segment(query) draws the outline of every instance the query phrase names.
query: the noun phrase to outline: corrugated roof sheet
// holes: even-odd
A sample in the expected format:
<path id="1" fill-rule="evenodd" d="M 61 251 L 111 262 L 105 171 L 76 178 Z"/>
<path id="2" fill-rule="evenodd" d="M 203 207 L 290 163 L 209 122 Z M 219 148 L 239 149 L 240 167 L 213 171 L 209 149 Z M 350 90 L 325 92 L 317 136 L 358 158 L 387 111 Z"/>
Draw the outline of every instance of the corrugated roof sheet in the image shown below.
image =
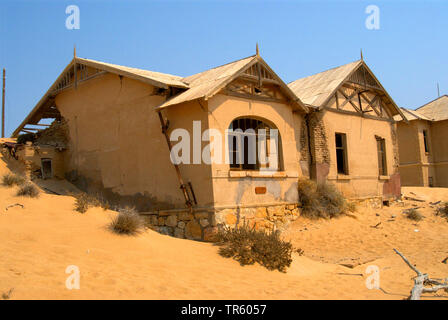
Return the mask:
<path id="1" fill-rule="evenodd" d="M 408 121 L 417 120 L 431 120 L 422 114 L 417 111 L 404 108 L 400 108 L 402 112 Z M 395 115 L 394 118 L 394 120 L 399 121 L 403 120 L 401 116 L 399 115 Z"/>
<path id="2" fill-rule="evenodd" d="M 300 98 L 303 103 L 319 107 L 323 104 L 343 81 L 348 77 L 351 72 L 359 66 L 363 62 L 359 60 L 342 66 L 338 67 L 300 79 L 294 81 L 288 84 L 292 91 Z"/>
<path id="3" fill-rule="evenodd" d="M 184 88 L 188 88 L 188 86 L 182 81 L 182 77 L 174 75 L 163 73 L 150 71 L 142 69 L 135 68 L 118 65 L 94 60 L 76 57 L 76 63 L 83 63 L 95 67 L 99 69 L 112 69 L 118 72 L 130 73 L 136 76 L 144 78 L 165 84 L 171 86 L 181 87 Z"/>
<path id="4" fill-rule="evenodd" d="M 434 121 L 439 121 L 448 119 L 448 95 L 444 95 L 429 103 L 417 109 L 418 113 Z"/>
<path id="5" fill-rule="evenodd" d="M 257 59 L 254 55 L 246 58 L 214 68 L 205 71 L 194 75 L 183 78 L 182 81 L 188 85 L 189 89 L 184 92 L 179 94 L 160 105 L 156 109 L 161 109 L 166 107 L 184 102 L 191 101 L 199 98 L 206 97 L 214 92 L 218 88 L 219 88 L 235 75 L 239 71 Z"/>

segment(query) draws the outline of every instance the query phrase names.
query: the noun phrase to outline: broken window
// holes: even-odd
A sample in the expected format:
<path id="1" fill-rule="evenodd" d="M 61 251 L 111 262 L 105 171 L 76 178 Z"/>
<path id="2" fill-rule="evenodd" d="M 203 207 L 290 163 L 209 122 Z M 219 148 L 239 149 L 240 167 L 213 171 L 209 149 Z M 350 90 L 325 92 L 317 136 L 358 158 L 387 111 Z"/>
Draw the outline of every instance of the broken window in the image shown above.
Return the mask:
<path id="1" fill-rule="evenodd" d="M 280 138 L 278 130 L 260 120 L 251 118 L 240 118 L 233 120 L 229 128 L 228 138 L 229 150 L 229 160 L 231 169 L 248 170 L 258 170 L 262 169 L 271 170 L 280 170 Z"/>
<path id="2" fill-rule="evenodd" d="M 386 152 L 386 146 L 385 139 L 383 138 L 378 137 L 376 138 L 377 142 L 378 159 L 379 169 L 379 175 L 381 176 L 385 176 L 387 175 L 387 171 Z"/>
<path id="3" fill-rule="evenodd" d="M 338 174 L 343 174 L 348 175 L 348 168 L 347 153 L 347 149 L 346 134 L 342 133 L 336 133 L 335 136 L 336 153 L 337 167 Z"/>
<path id="4" fill-rule="evenodd" d="M 424 148 L 426 153 L 429 153 L 428 140 L 427 130 L 423 130 L 423 136 L 424 144 Z"/>

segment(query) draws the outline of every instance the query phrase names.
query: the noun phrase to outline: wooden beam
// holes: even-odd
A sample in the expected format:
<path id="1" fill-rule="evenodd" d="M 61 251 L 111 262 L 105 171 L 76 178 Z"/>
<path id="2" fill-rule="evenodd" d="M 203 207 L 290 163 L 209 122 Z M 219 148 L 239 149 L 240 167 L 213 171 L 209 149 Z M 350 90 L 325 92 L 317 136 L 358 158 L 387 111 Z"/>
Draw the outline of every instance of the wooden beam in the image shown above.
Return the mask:
<path id="1" fill-rule="evenodd" d="M 286 104 L 289 103 L 285 100 L 275 98 L 271 98 L 255 95 L 245 94 L 236 92 L 226 89 L 224 89 L 223 92 L 224 94 L 241 98 L 253 100 L 258 100 L 262 101 L 271 102 L 282 103 Z"/>
<path id="2" fill-rule="evenodd" d="M 248 80 L 252 82 L 258 83 L 259 80 L 257 76 L 250 75 L 248 74 L 242 74 L 238 77 L 244 80 Z M 279 83 L 278 81 L 273 79 L 263 78 L 262 81 L 263 82 L 265 83 L 279 85 Z"/>
<path id="3" fill-rule="evenodd" d="M 334 108 L 327 107 L 323 107 L 323 109 L 329 111 L 342 114 L 356 116 L 362 117 L 370 119 L 375 120 L 385 121 L 390 123 L 395 121 L 388 118 L 373 116 L 374 115 L 363 114 L 359 112 L 344 110 L 338 110 Z"/>
<path id="4" fill-rule="evenodd" d="M 380 112 L 378 111 L 374 105 L 374 104 L 378 98 L 378 95 L 377 95 L 371 100 L 368 99 L 365 95 L 361 93 L 360 95 L 368 104 L 372 109 L 378 116 L 382 116 Z"/>
<path id="5" fill-rule="evenodd" d="M 352 99 L 357 95 L 357 91 L 356 91 L 350 95 L 350 97 L 345 94 L 342 90 L 338 90 L 343 96 L 346 100 L 340 107 L 341 109 L 348 103 L 350 103 L 353 107 L 354 109 L 360 113 L 362 113 L 358 107 L 352 102 Z"/>
<path id="6" fill-rule="evenodd" d="M 373 86 L 366 84 L 367 85 L 356 83 L 357 82 L 348 81 L 343 85 L 353 85 L 351 86 L 356 87 L 364 89 L 368 88 L 373 90 L 384 91 L 381 87 Z"/>
<path id="7" fill-rule="evenodd" d="M 336 91 L 335 94 L 336 108 L 339 110 L 340 109 L 338 97 L 338 91 Z"/>

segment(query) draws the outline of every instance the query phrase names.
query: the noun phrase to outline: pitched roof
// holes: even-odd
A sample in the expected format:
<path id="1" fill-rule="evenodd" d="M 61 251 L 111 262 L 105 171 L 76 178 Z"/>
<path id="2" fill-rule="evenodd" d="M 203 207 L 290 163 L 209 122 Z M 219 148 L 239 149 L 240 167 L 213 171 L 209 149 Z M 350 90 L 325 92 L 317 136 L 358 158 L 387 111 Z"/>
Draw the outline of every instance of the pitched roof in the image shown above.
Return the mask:
<path id="1" fill-rule="evenodd" d="M 118 74 L 153 84 L 160 87 L 173 86 L 183 88 L 188 88 L 188 85 L 182 82 L 182 77 L 174 75 L 163 73 L 150 71 L 146 70 L 107 63 L 90 59 L 76 57 L 75 59 L 77 63 L 80 63 L 91 67 Z"/>
<path id="2" fill-rule="evenodd" d="M 176 87 L 187 90 L 178 94 L 155 109 L 158 110 L 173 105 L 201 98 L 207 99 L 215 94 L 226 85 L 238 76 L 243 71 L 257 62 L 263 64 L 268 71 L 274 76 L 284 91 L 298 107 L 306 112 L 308 109 L 280 78 L 270 68 L 260 56 L 256 55 L 242 59 L 184 78 L 174 75 L 129 67 L 88 59 L 76 57 L 73 58 L 33 109 L 12 134 L 15 138 L 28 123 L 37 123 L 40 119 L 39 113 L 48 103 L 58 84 L 70 69 L 73 69 L 74 64 L 80 64 L 140 81 L 162 88 Z"/>
<path id="3" fill-rule="evenodd" d="M 189 89 L 175 96 L 158 106 L 156 109 L 162 109 L 166 107 L 184 102 L 191 101 L 200 98 L 205 97 L 207 98 L 217 88 L 219 88 L 228 83 L 229 79 L 232 79 L 235 74 L 239 71 L 255 63 L 255 55 L 214 68 L 205 71 L 182 79 L 182 81 L 188 84 Z"/>
<path id="4" fill-rule="evenodd" d="M 58 84 L 67 72 L 72 69 L 75 63 L 84 65 L 116 74 L 124 76 L 160 87 L 165 88 L 172 86 L 184 88 L 188 88 L 188 85 L 182 82 L 180 76 L 150 71 L 107 63 L 89 59 L 74 57 L 61 73 L 32 110 L 11 135 L 15 138 L 25 126 L 30 122 L 38 122 L 39 118 L 38 113 L 47 103 Z"/>
<path id="5" fill-rule="evenodd" d="M 400 108 L 405 117 L 408 121 L 417 120 L 431 120 L 419 112 L 417 111 L 404 108 Z M 400 121 L 403 119 L 399 116 L 401 115 L 395 115 L 394 118 L 396 121 Z"/>
<path id="6" fill-rule="evenodd" d="M 201 98 L 207 99 L 211 97 L 240 75 L 248 68 L 257 63 L 261 64 L 270 72 L 280 85 L 281 89 L 290 97 L 293 102 L 299 106 L 299 108 L 307 113 L 308 109 L 295 94 L 275 73 L 260 56 L 255 55 L 220 66 L 205 71 L 182 79 L 184 83 L 188 84 L 189 89 L 175 96 L 158 106 L 155 110 L 160 110 L 166 107 Z"/>
<path id="7" fill-rule="evenodd" d="M 294 81 L 288 84 L 295 94 L 301 99 L 303 103 L 319 107 L 324 104 L 340 85 L 357 67 L 361 65 L 362 61 L 360 60 L 345 65 L 334 68 L 303 78 Z"/>
<path id="8" fill-rule="evenodd" d="M 359 60 L 332 69 L 303 78 L 299 79 L 288 84 L 288 85 L 293 91 L 304 103 L 318 108 L 323 107 L 326 102 L 331 98 L 339 87 L 356 72 L 359 68 L 363 67 L 371 79 L 376 83 L 378 87 L 382 89 L 389 102 L 392 107 L 392 115 L 400 115 L 407 122 L 402 112 L 367 65 L 364 60 Z"/>
<path id="9" fill-rule="evenodd" d="M 418 113 L 421 114 L 427 118 L 434 121 L 439 121 L 448 119 L 448 95 L 444 95 L 428 103 L 417 109 Z"/>

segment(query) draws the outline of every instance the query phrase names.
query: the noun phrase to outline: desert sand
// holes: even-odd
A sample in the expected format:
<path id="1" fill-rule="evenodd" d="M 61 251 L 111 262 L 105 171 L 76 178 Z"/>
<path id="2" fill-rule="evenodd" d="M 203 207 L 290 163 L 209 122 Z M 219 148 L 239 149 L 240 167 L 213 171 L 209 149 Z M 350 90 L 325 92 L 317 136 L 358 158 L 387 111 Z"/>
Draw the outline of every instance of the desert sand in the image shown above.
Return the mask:
<path id="1" fill-rule="evenodd" d="M 301 217 L 283 235 L 303 250 L 305 255 L 293 254 L 293 263 L 286 273 L 268 270 L 258 265 L 241 267 L 236 261 L 219 256 L 217 247 L 212 244 L 174 238 L 162 235 L 148 229 L 136 236 L 122 236 L 111 233 L 106 227 L 116 212 L 97 208 L 90 209 L 84 214 L 73 211 L 75 198 L 42 192 L 38 200 L 15 196 L 16 188 L 0 187 L 0 295 L 12 290 L 11 299 L 403 299 L 409 295 L 414 274 L 391 249 L 396 247 L 423 271 L 429 273 L 432 278 L 448 277 L 448 265 L 441 262 L 448 254 L 448 221 L 436 216 L 427 202 L 422 212 L 426 217 L 422 222 L 416 223 L 405 218 L 401 212 L 405 207 L 393 206 L 375 210 L 362 207 L 352 216 L 326 221 L 311 221 Z M 411 192 L 428 197 L 429 201 L 448 200 L 448 189 L 405 188 L 405 192 Z M 81 274 L 80 289 L 68 290 L 65 285 L 68 276 L 65 272 L 68 265 L 78 265 Z M 368 276 L 365 269 L 369 265 L 377 265 L 380 270 L 380 289 L 368 290 L 365 283 Z M 448 299 L 448 294 L 443 292 L 438 295 L 424 295 L 424 299 Z M 0 160 L 0 176 L 9 171 L 5 162 Z M 46 181 L 48 187 L 61 188 L 63 182 Z M 20 202 L 24 207 L 17 206 L 4 210 L 9 205 Z M 412 205 L 412 201 L 405 201 L 408 207 Z M 370 227 L 382 222 L 377 228 Z"/>

